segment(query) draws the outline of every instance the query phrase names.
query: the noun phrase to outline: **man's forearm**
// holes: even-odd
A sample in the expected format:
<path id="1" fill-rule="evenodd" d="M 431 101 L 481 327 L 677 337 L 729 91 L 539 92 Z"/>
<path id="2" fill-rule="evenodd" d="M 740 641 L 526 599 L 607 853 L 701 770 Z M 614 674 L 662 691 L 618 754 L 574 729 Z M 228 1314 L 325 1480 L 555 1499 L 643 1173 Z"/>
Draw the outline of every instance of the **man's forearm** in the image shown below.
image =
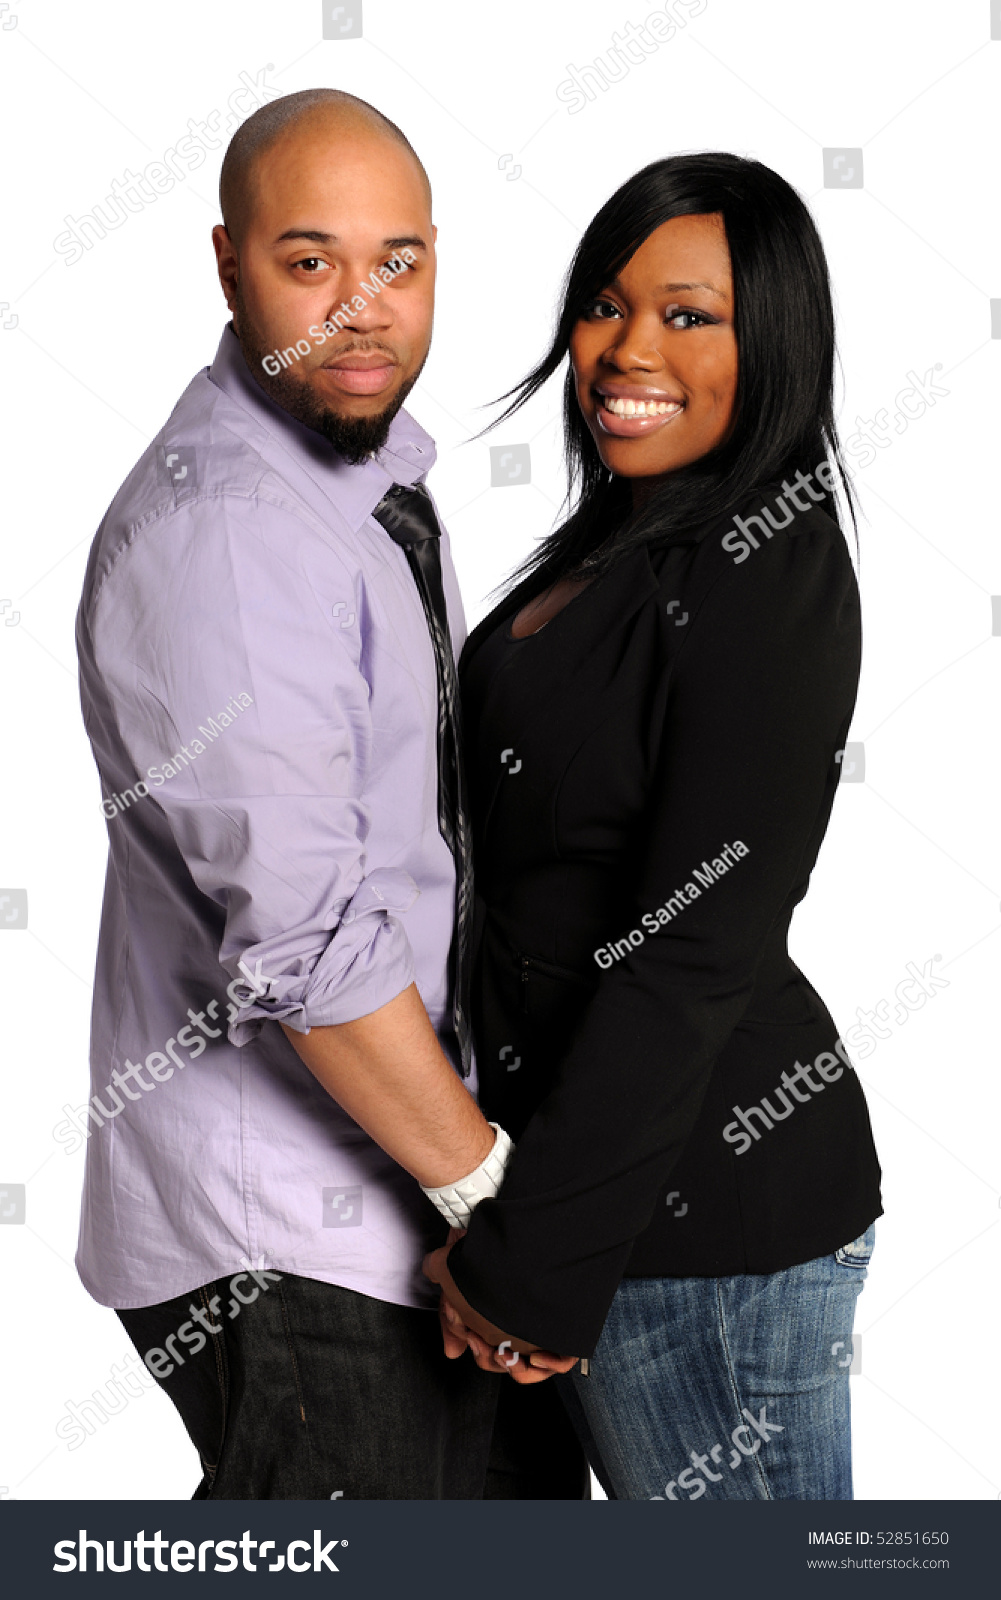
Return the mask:
<path id="1" fill-rule="evenodd" d="M 351 1022 L 313 1028 L 307 1036 L 281 1024 L 299 1056 L 330 1095 L 387 1153 L 426 1187 L 437 1187 L 455 1182 L 477 1168 L 495 1143 L 492 1129 L 442 1051 L 416 987 L 412 986 L 375 1012 Z"/>

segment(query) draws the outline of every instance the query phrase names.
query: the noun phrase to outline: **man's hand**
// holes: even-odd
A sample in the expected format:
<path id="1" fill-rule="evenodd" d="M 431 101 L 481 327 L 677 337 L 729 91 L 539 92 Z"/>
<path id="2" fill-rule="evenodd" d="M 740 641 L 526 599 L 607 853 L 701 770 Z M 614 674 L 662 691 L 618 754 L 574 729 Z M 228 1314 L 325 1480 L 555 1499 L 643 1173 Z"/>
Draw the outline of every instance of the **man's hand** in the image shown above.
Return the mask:
<path id="1" fill-rule="evenodd" d="M 465 1300 L 455 1285 L 447 1266 L 447 1255 L 462 1232 L 452 1228 L 446 1245 L 426 1256 L 423 1265 L 424 1275 L 441 1288 L 439 1311 L 445 1354 L 450 1359 L 456 1359 L 468 1347 L 481 1370 L 493 1373 L 506 1373 L 520 1384 L 532 1384 L 544 1381 L 556 1373 L 567 1373 L 579 1358 L 562 1357 L 527 1342 L 506 1335 L 478 1313 Z"/>

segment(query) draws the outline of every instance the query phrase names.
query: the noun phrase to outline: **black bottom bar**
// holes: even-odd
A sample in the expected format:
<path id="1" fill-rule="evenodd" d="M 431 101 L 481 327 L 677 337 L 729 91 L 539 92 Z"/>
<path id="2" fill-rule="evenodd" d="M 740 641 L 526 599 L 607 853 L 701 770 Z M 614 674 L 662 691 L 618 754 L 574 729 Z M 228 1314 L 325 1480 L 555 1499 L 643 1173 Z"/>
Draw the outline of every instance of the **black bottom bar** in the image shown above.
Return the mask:
<path id="1" fill-rule="evenodd" d="M 279 1595 L 322 1581 L 333 1595 L 379 1600 L 584 1600 L 721 1594 L 791 1600 L 816 1593 L 975 1597 L 999 1592 L 997 1562 L 1001 1515 L 996 1502 L 732 1502 L 672 1508 L 666 1503 L 504 1502 L 49 1502 L 0 1503 L 0 1577 L 11 1598 L 144 1592 L 142 1586 L 207 1585 Z M 80 1530 L 86 1531 L 86 1570 L 80 1571 Z"/>

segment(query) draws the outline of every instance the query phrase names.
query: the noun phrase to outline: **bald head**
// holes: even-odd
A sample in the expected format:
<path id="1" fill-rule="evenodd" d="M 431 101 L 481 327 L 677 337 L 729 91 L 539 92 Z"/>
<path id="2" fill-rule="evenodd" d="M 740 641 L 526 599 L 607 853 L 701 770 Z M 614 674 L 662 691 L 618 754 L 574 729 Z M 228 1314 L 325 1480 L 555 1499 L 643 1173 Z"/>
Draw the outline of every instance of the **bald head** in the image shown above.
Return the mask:
<path id="1" fill-rule="evenodd" d="M 431 190 L 426 171 L 402 130 L 367 101 L 343 91 L 318 87 L 285 96 L 263 106 L 241 125 L 228 146 L 222 165 L 219 190 L 220 205 L 226 229 L 238 249 L 255 205 L 257 172 L 262 158 L 279 144 L 290 139 L 318 137 L 355 143 L 360 139 L 389 140 L 406 151 L 418 170 L 430 208 Z"/>

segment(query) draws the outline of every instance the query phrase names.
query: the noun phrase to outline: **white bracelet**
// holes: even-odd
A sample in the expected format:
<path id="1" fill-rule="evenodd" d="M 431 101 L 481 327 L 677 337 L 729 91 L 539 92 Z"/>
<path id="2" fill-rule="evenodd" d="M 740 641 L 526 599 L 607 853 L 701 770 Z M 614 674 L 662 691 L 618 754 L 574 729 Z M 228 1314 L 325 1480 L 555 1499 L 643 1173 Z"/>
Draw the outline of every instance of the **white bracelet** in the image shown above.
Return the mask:
<path id="1" fill-rule="evenodd" d="M 422 1187 L 424 1193 L 453 1227 L 465 1229 L 476 1206 L 481 1200 L 494 1197 L 498 1193 L 514 1148 L 511 1138 L 497 1123 L 489 1123 L 496 1135 L 492 1149 L 476 1169 L 467 1176 L 454 1183 L 435 1188 Z"/>

